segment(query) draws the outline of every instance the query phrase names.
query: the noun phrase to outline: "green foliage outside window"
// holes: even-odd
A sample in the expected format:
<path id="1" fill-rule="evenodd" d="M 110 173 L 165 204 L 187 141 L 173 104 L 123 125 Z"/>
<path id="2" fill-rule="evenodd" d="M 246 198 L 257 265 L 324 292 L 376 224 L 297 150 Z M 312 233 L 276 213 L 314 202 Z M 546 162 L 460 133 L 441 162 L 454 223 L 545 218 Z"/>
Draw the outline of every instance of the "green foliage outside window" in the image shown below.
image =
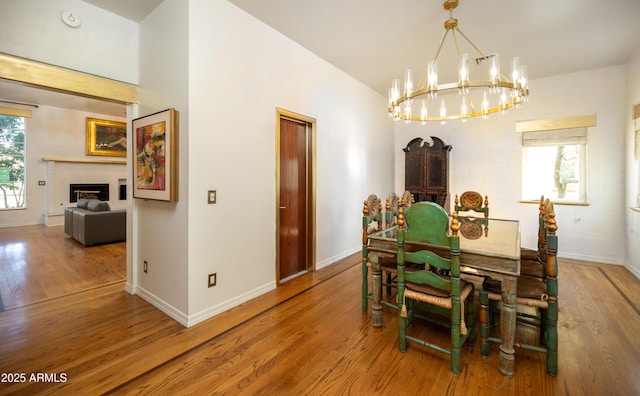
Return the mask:
<path id="1" fill-rule="evenodd" d="M 24 118 L 4 115 L 0 115 L 0 209 L 21 208 L 25 206 L 25 156 L 25 141 Z"/>

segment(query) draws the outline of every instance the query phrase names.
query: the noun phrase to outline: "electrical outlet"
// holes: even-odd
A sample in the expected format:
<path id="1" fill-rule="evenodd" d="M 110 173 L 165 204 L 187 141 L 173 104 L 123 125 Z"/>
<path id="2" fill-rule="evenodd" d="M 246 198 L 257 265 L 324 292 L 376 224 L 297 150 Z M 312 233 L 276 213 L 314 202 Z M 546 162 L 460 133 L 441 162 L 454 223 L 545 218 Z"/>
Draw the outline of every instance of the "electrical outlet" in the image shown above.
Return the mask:
<path id="1" fill-rule="evenodd" d="M 45 181 L 41 180 L 39 182 L 38 180 L 38 185 L 41 186 L 45 186 L 46 182 L 45 184 Z"/>
<path id="2" fill-rule="evenodd" d="M 145 260 L 144 259 L 143 266 L 143 271 L 144 273 L 148 273 L 148 262 Z"/>
<path id="3" fill-rule="evenodd" d="M 217 280 L 217 273 L 213 273 L 208 275 L 208 287 L 210 288 L 214 286 L 216 286 Z"/>

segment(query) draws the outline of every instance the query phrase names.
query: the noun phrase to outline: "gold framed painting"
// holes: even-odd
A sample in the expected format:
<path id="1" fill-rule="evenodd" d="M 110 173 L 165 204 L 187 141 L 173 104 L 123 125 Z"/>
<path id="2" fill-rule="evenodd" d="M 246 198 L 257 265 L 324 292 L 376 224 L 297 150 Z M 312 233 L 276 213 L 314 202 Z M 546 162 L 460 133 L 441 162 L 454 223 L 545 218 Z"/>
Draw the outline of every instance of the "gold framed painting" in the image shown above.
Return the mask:
<path id="1" fill-rule="evenodd" d="M 171 108 L 166 110 L 133 120 L 133 167 L 133 197 L 138 198 L 174 202 L 178 201 L 178 144 L 177 111 Z"/>
<path id="2" fill-rule="evenodd" d="M 94 118 L 86 118 L 86 155 L 126 157 L 127 149 L 127 126 L 125 122 L 98 119 Z"/>

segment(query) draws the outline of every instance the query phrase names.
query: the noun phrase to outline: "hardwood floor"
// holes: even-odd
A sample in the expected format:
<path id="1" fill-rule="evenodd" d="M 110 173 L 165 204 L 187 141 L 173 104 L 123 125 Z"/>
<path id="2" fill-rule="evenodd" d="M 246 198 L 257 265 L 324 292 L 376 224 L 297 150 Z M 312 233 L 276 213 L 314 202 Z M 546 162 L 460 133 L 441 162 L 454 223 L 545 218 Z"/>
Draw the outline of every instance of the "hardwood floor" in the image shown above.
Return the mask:
<path id="1" fill-rule="evenodd" d="M 126 276 L 126 246 L 125 242 L 89 247 L 85 247 L 66 235 L 63 226 L 47 227 L 40 225 L 0 228 L 0 303 L 0 311 L 14 308 L 83 291 L 113 283 L 124 281 Z"/>
<path id="2" fill-rule="evenodd" d="M 478 344 L 464 347 L 461 374 L 451 374 L 447 355 L 411 344 L 407 353 L 398 352 L 396 313 L 388 307 L 383 310 L 383 328 L 372 328 L 369 312 L 362 312 L 360 306 L 360 256 L 356 254 L 319 271 L 294 278 L 273 291 L 188 329 L 182 326 L 138 297 L 126 294 L 123 283 L 112 283 L 0 312 L 0 369 L 1 373 L 0 394 L 30 395 L 35 394 L 178 394 L 279 395 L 283 394 L 334 395 L 496 395 L 640 395 L 640 350 L 640 281 L 622 267 L 560 259 L 559 375 L 552 378 L 545 373 L 544 354 L 516 349 L 515 375 L 509 379 L 498 372 L 498 346 L 493 344 L 489 360 L 481 358 Z M 447 342 L 447 329 L 417 324 L 412 331 L 429 331 L 434 342 Z M 25 373 L 26 382 L 8 383 L 16 374 Z M 43 373 L 40 382 L 30 382 L 32 373 Z M 532 336 L 527 331 L 518 336 Z"/>

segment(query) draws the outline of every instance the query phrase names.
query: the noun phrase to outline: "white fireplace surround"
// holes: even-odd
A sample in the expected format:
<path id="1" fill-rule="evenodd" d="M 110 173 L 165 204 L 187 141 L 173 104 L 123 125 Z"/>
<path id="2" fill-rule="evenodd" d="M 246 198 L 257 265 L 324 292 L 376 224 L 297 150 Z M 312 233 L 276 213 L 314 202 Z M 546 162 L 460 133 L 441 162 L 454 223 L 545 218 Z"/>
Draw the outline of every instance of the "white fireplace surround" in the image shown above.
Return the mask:
<path id="1" fill-rule="evenodd" d="M 64 208 L 77 205 L 70 202 L 69 189 L 70 184 L 109 184 L 109 204 L 112 210 L 126 209 L 126 200 L 119 200 L 120 185 L 127 180 L 127 169 L 125 160 L 103 160 L 60 158 L 46 157 L 42 159 L 48 163 L 47 172 L 47 208 L 44 218 L 46 226 L 64 225 Z"/>

